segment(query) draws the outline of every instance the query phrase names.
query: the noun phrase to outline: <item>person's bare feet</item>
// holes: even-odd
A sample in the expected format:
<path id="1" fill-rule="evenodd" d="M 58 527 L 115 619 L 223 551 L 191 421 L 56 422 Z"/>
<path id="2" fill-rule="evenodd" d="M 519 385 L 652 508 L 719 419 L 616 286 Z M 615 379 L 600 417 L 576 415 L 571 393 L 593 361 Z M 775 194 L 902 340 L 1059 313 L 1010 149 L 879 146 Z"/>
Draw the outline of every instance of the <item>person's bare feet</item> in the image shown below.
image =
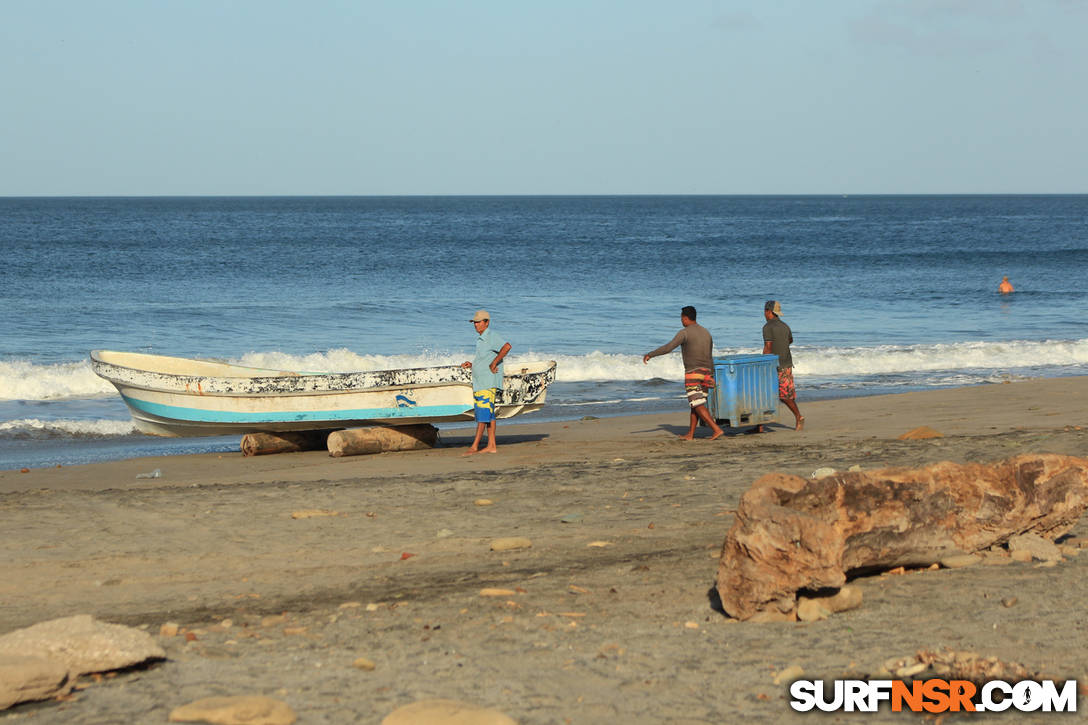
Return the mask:
<path id="1" fill-rule="evenodd" d="M 796 419 L 795 431 L 801 431 L 803 428 L 805 420 L 804 416 L 801 416 Z"/>
<path id="2" fill-rule="evenodd" d="M 485 453 L 489 453 L 493 454 L 498 452 L 496 448 L 488 447 L 479 452 Z"/>
<path id="3" fill-rule="evenodd" d="M 684 441 L 690 441 L 694 440 L 694 435 L 692 434 L 687 434 L 679 436 L 680 439 Z"/>
<path id="4" fill-rule="evenodd" d="M 462 454 L 462 457 L 465 457 L 473 455 L 479 453 L 480 451 L 476 449 L 472 448 L 471 448 Z"/>
<path id="5" fill-rule="evenodd" d="M 719 429 L 709 437 L 709 440 L 715 440 L 719 438 L 724 435 L 724 431 L 720 429 Z"/>

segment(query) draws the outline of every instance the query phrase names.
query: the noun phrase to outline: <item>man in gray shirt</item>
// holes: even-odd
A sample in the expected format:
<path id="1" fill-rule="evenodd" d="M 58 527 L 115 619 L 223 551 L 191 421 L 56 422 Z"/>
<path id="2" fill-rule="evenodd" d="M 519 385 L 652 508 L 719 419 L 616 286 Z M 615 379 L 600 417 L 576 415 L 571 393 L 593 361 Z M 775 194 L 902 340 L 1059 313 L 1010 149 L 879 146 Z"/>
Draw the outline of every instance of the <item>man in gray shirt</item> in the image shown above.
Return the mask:
<path id="1" fill-rule="evenodd" d="M 765 303 L 764 315 L 767 321 L 763 328 L 764 354 L 776 354 L 778 358 L 779 398 L 791 411 L 795 417 L 795 430 L 799 431 L 803 429 L 805 418 L 800 414 L 796 401 L 796 394 L 792 368 L 793 364 L 790 346 L 793 342 L 792 332 L 789 326 L 780 319 L 781 307 L 779 302 L 772 300 Z"/>
<path id="2" fill-rule="evenodd" d="M 714 387 L 713 366 L 713 343 L 711 333 L 696 322 L 696 309 L 692 306 L 685 306 L 681 312 L 682 328 L 670 342 L 644 355 L 644 364 L 649 362 L 651 358 L 665 354 L 680 346 L 685 373 L 685 388 L 691 410 L 689 432 L 680 437 L 685 440 L 693 440 L 696 427 L 700 420 L 712 429 L 711 441 L 723 435 L 723 431 L 709 414 L 706 406 L 708 389 Z"/>

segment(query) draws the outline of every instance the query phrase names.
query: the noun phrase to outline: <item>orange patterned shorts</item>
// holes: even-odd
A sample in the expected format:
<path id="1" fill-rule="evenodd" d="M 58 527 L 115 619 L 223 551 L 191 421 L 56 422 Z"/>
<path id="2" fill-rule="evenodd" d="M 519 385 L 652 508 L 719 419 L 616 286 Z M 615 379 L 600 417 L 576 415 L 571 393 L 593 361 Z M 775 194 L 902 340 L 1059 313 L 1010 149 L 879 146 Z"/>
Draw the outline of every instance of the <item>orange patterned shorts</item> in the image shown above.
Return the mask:
<path id="1" fill-rule="evenodd" d="M 778 394 L 780 399 L 789 400 L 793 400 L 796 396 L 795 385 L 793 375 L 792 368 L 785 368 L 778 371 L 779 385 L 779 389 Z"/>

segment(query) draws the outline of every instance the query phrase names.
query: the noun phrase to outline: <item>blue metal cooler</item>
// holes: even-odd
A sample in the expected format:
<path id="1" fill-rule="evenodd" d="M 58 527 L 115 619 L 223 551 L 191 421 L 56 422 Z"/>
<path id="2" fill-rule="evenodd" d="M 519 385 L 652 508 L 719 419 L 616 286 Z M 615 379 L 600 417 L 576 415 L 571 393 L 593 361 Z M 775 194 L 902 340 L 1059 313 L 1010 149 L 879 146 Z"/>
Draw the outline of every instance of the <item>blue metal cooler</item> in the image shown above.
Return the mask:
<path id="1" fill-rule="evenodd" d="M 749 354 L 714 359 L 715 388 L 708 395 L 708 410 L 712 418 L 725 425 L 732 427 L 753 426 L 777 421 L 779 400 L 778 395 L 777 354 Z"/>

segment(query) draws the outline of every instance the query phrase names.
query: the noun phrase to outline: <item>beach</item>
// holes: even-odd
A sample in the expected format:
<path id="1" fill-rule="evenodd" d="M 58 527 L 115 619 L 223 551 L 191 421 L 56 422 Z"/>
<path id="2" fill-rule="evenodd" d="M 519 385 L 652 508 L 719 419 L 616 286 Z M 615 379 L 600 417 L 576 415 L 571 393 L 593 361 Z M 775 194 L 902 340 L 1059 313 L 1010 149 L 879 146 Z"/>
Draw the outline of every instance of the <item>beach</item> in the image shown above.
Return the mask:
<path id="1" fill-rule="evenodd" d="M 436 449 L 335 459 L 320 451 L 245 458 L 239 453 L 185 455 L 0 472 L 0 501 L 5 529 L 0 567 L 0 633 L 49 619 L 83 613 L 149 631 L 168 652 L 163 663 L 105 678 L 85 678 L 71 698 L 0 712 L 1 722 L 55 723 L 166 722 L 171 709 L 202 697 L 261 693 L 288 702 L 304 723 L 377 723 L 395 708 L 421 699 L 451 698 L 496 708 L 522 723 L 638 723 L 799 722 L 815 716 L 791 711 L 786 683 L 775 683 L 776 674 L 796 665 L 810 678 L 873 677 L 888 659 L 944 647 L 994 656 L 1056 680 L 1088 676 L 1083 604 L 1088 595 L 1088 553 L 1069 555 L 1055 567 L 1025 562 L 877 575 L 852 581 L 864 594 L 863 606 L 820 622 L 760 624 L 733 621 L 711 608 L 720 549 L 741 495 L 761 475 L 775 471 L 808 477 L 817 468 L 919 466 L 939 461 L 990 462 L 1032 451 L 1088 457 L 1088 376 L 810 402 L 800 399 L 806 430 L 794 432 L 790 414 L 759 436 L 732 431 L 723 440 L 681 442 L 685 413 L 499 425 L 499 454 L 462 457 L 471 431 L 447 433 Z M 820 716 L 822 721 L 921 721 L 920 716 L 888 713 Z M 494 539 L 525 537 L 532 547 L 492 552 Z M 927 425 L 943 437 L 901 441 L 899 435 Z M 1088 522 L 1082 519 L 1069 536 L 1088 538 Z M 180 626 L 176 636 L 159 634 L 167 622 Z M 160 478 L 137 478 L 158 468 Z"/>

